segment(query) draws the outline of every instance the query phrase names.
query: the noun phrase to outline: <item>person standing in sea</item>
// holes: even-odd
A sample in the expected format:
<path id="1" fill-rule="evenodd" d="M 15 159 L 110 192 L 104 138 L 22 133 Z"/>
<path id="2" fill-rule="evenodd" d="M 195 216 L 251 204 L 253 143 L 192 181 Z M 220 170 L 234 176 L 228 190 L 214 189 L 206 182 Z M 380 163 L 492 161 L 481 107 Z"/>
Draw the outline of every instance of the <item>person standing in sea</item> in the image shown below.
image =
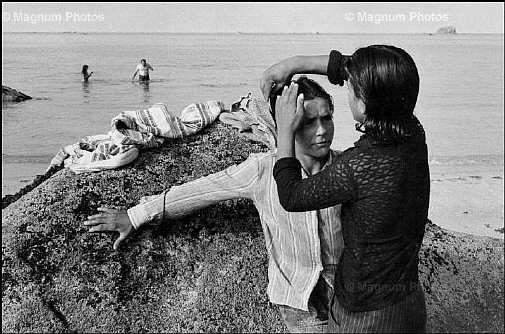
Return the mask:
<path id="1" fill-rule="evenodd" d="M 92 70 L 89 74 L 88 71 L 88 65 L 83 65 L 81 72 L 81 73 L 83 76 L 83 82 L 88 82 L 88 78 L 93 74 L 93 72 Z"/>
<path id="2" fill-rule="evenodd" d="M 149 70 L 153 70 L 152 66 L 146 62 L 146 59 L 141 59 L 141 60 L 140 64 L 138 64 L 135 72 L 132 78 L 132 80 L 134 80 L 138 72 L 139 76 L 139 81 L 150 81 Z"/>

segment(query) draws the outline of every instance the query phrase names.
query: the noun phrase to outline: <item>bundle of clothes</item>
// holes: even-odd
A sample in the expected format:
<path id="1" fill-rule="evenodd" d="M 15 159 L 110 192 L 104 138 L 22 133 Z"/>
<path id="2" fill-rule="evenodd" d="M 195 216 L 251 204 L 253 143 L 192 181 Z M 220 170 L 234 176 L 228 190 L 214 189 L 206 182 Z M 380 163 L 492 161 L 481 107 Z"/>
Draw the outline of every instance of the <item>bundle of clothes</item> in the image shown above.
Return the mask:
<path id="1" fill-rule="evenodd" d="M 276 129 L 274 120 L 268 103 L 262 100 L 253 98 L 248 94 L 232 104 L 231 110 L 226 110 L 223 102 L 215 101 L 210 101 L 203 103 L 194 103 L 185 108 L 178 117 L 167 110 L 166 104 L 158 103 L 149 108 L 132 111 L 124 111 L 111 120 L 111 129 L 106 135 L 96 135 L 84 137 L 77 143 L 63 147 L 52 160 L 47 170 L 57 166 L 64 166 L 79 174 L 119 168 L 136 160 L 143 149 L 160 147 L 166 139 L 180 138 L 194 134 L 212 123 L 217 119 L 235 129 L 242 135 L 254 141 L 262 142 L 270 149 L 276 149 Z"/>

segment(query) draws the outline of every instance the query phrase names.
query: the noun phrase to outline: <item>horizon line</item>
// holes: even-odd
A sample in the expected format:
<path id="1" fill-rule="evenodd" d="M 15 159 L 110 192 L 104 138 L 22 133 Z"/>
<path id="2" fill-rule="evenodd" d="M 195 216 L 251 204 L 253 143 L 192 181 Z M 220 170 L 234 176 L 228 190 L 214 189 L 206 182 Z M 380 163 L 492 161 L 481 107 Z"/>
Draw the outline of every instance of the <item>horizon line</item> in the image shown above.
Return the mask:
<path id="1" fill-rule="evenodd" d="M 263 34 L 267 35 L 288 34 L 351 34 L 355 35 L 362 34 L 378 35 L 383 34 L 420 34 L 443 35 L 504 35 L 504 32 L 457 32 L 453 34 L 448 34 L 433 32 L 321 32 L 317 31 L 313 32 L 243 32 L 239 31 L 233 32 L 170 32 L 146 32 L 110 31 L 2 31 L 2 33 L 27 33 L 31 34 L 36 33 L 51 33 L 56 34 L 67 33 L 84 34 L 82 33 L 91 34 Z"/>

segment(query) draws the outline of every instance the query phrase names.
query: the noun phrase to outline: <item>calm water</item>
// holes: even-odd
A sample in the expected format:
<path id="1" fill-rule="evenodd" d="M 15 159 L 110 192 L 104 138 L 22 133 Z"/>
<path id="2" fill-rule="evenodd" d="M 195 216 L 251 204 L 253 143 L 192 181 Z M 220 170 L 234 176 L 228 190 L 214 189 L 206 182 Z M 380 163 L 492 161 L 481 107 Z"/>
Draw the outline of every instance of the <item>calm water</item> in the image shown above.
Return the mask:
<path id="1" fill-rule="evenodd" d="M 259 81 L 264 69 L 280 59 L 295 54 L 326 54 L 333 48 L 349 54 L 359 47 L 371 44 L 388 43 L 406 49 L 416 61 L 421 76 L 421 87 L 416 112 L 426 129 L 431 163 L 446 164 L 478 163 L 482 164 L 503 164 L 504 141 L 504 40 L 503 35 L 465 35 L 443 36 L 416 35 L 282 34 L 277 35 L 233 34 L 3 34 L 3 83 L 36 98 L 17 104 L 2 104 L 2 196 L 16 191 L 37 174 L 41 174 L 61 146 L 74 143 L 84 136 L 107 133 L 111 119 L 122 111 L 148 107 L 162 101 L 177 115 L 189 103 L 220 99 L 228 106 L 241 96 L 250 92 L 255 96 L 260 96 Z M 335 148 L 347 148 L 358 138 L 347 102 L 347 88 L 331 86 L 325 78 L 314 76 L 334 97 L 336 109 L 336 125 Z M 154 68 L 149 86 L 143 86 L 130 81 L 138 61 L 144 57 Z M 80 71 L 84 63 L 94 72 L 88 84 L 81 83 Z"/>

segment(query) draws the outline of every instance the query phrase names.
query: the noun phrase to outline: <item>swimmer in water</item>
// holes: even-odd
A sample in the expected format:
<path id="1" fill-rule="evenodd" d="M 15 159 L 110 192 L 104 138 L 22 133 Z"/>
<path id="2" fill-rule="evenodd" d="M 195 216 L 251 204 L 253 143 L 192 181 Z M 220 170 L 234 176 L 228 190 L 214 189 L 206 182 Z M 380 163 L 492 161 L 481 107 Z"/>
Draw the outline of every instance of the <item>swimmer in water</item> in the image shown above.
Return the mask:
<path id="1" fill-rule="evenodd" d="M 83 81 L 86 82 L 87 82 L 89 77 L 93 74 L 93 72 L 92 70 L 89 74 L 88 71 L 88 65 L 84 65 L 82 68 L 81 74 L 83 75 Z"/>
<path id="2" fill-rule="evenodd" d="M 152 66 L 151 65 L 147 63 L 145 59 L 141 59 L 141 63 L 137 66 L 136 70 L 132 78 L 132 82 L 134 80 L 138 72 L 139 76 L 139 81 L 149 81 L 150 79 L 149 74 L 149 70 L 153 70 Z"/>

